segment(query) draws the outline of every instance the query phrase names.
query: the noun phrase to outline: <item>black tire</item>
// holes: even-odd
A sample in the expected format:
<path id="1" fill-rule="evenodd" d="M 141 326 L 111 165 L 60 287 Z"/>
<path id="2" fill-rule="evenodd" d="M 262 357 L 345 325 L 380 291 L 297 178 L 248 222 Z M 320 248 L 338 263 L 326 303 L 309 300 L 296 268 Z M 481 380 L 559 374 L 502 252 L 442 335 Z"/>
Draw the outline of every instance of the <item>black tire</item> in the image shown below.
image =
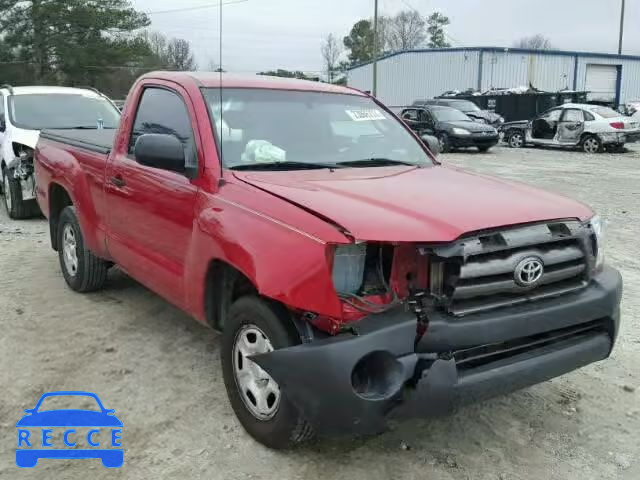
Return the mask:
<path id="1" fill-rule="evenodd" d="M 17 220 L 31 218 L 36 216 L 40 213 L 36 200 L 23 201 L 22 196 L 22 191 L 19 181 L 13 177 L 13 169 L 8 169 L 5 167 L 2 171 L 2 180 L 4 200 L 3 202 L 8 215 L 12 219 Z"/>
<path id="2" fill-rule="evenodd" d="M 615 144 L 611 146 L 607 149 L 612 153 L 625 153 L 626 151 L 625 144 Z"/>
<path id="3" fill-rule="evenodd" d="M 479 146 L 478 149 L 480 153 L 484 153 L 488 152 L 491 147 L 489 146 Z"/>
<path id="4" fill-rule="evenodd" d="M 437 137 L 439 142 L 440 148 L 440 152 L 443 153 L 447 153 L 451 152 L 451 147 L 449 139 L 447 134 L 445 133 L 440 133 Z"/>
<path id="5" fill-rule="evenodd" d="M 603 151 L 603 145 L 599 137 L 595 135 L 585 135 L 580 143 L 580 147 L 583 152 L 591 154 L 600 153 Z"/>
<path id="6" fill-rule="evenodd" d="M 513 130 L 507 133 L 506 142 L 510 148 L 520 148 L 524 147 L 525 143 L 525 137 L 523 132 L 519 130 Z"/>
<path id="7" fill-rule="evenodd" d="M 103 287 L 106 280 L 109 264 L 105 261 L 97 257 L 85 247 L 81 230 L 74 206 L 64 208 L 60 215 L 57 231 L 58 239 L 58 251 L 60 264 L 64 278 L 70 288 L 79 293 L 85 293 L 98 290 Z M 64 238 L 67 225 L 73 233 L 75 239 L 77 266 L 75 272 L 69 270 L 65 262 L 65 242 Z"/>
<path id="8" fill-rule="evenodd" d="M 231 405 L 238 419 L 249 435 L 262 444 L 273 449 L 285 449 L 293 447 L 313 437 L 314 433 L 311 425 L 307 423 L 295 406 L 286 398 L 286 393 L 282 389 L 279 406 L 273 417 L 265 420 L 257 418 L 246 406 L 234 372 L 234 345 L 239 333 L 247 326 L 254 326 L 259 328 L 269 340 L 274 350 L 299 344 L 300 340 L 285 310 L 256 296 L 247 296 L 239 299 L 232 305 L 224 327 L 221 349 L 221 361 L 225 385 Z"/>

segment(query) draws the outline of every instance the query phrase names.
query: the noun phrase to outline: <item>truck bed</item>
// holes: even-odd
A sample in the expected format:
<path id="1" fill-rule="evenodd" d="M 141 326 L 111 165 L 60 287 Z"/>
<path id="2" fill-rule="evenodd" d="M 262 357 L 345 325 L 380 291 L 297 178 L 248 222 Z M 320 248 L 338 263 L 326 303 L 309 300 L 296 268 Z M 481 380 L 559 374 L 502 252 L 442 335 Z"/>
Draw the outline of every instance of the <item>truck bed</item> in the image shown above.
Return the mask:
<path id="1" fill-rule="evenodd" d="M 117 131 L 116 129 L 51 129 L 41 131 L 41 138 L 52 140 L 88 150 L 104 154 L 108 154 L 112 147 Z"/>

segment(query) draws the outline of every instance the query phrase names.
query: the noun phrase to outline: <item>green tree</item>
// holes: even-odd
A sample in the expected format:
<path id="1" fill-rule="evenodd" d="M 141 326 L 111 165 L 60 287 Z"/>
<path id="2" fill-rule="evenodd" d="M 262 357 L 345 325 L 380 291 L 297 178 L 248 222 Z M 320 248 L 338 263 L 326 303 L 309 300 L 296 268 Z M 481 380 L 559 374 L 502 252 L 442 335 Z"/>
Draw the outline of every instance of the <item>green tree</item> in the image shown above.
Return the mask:
<path id="1" fill-rule="evenodd" d="M 444 27 L 450 24 L 450 19 L 446 16 L 438 12 L 435 12 L 427 18 L 427 32 L 429 39 L 428 44 L 429 48 L 437 48 L 450 47 L 450 44 L 446 41 L 446 37 Z"/>
<path id="2" fill-rule="evenodd" d="M 374 48 L 374 32 L 370 20 L 359 20 L 352 28 L 349 35 L 343 38 L 343 42 L 345 46 L 349 51 L 348 58 L 352 65 L 367 62 L 373 60 Z"/>
<path id="3" fill-rule="evenodd" d="M 427 24 L 424 18 L 416 10 L 400 11 L 397 15 L 388 19 L 388 24 L 385 31 L 387 48 L 394 51 L 413 49 L 423 45 L 426 38 L 426 28 Z"/>
<path id="4" fill-rule="evenodd" d="M 146 15 L 133 9 L 129 0 L 30 0 L 0 0 L 0 29 L 4 34 L 4 40 L 10 48 L 19 49 L 23 57 L 29 58 L 33 66 L 34 79 L 36 83 L 52 82 L 73 84 L 94 83 L 97 77 L 112 67 L 129 67 L 149 53 L 147 41 L 131 33 L 150 24 Z"/>
<path id="5" fill-rule="evenodd" d="M 172 70 L 183 71 L 191 71 L 196 70 L 197 65 L 192 52 L 190 43 L 183 39 L 173 38 L 169 43 L 167 47 L 167 52 L 168 68 Z"/>

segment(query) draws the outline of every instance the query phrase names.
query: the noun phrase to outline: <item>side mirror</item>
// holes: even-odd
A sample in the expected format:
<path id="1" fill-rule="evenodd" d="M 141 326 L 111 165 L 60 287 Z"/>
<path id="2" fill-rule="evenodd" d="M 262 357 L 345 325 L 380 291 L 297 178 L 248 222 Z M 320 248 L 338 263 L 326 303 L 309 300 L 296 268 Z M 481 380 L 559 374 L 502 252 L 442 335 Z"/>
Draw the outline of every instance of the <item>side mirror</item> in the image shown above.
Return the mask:
<path id="1" fill-rule="evenodd" d="M 134 149 L 134 154 L 137 162 L 143 165 L 160 169 L 172 171 L 179 173 L 185 173 L 186 171 L 184 146 L 177 137 L 169 134 L 143 134 L 136 141 Z"/>
<path id="2" fill-rule="evenodd" d="M 423 135 L 421 138 L 423 142 L 434 156 L 438 156 L 440 152 L 440 145 L 438 140 L 435 136 L 429 135 Z"/>

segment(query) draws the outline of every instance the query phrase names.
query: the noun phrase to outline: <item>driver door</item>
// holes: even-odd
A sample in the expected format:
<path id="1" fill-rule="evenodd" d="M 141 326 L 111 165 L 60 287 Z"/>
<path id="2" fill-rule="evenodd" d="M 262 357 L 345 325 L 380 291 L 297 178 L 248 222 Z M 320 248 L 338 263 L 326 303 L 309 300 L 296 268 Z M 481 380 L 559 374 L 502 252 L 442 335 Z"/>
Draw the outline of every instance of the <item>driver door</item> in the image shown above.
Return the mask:
<path id="1" fill-rule="evenodd" d="M 564 109 L 559 108 L 553 109 L 546 112 L 534 120 L 532 124 L 532 131 L 531 135 L 533 140 L 537 143 L 552 143 L 557 134 L 558 126 L 563 110 Z"/>
<path id="2" fill-rule="evenodd" d="M 174 303 L 184 308 L 185 294 L 184 271 L 194 226 L 194 206 L 198 189 L 193 179 L 175 172 L 146 166 L 136 161 L 134 150 L 136 139 L 141 135 L 151 133 L 173 134 L 182 142 L 188 163 L 199 164 L 198 156 L 201 151 L 197 127 L 194 121 L 193 107 L 186 92 L 168 83 L 162 84 L 158 80 L 158 85 L 149 85 L 144 88 L 140 97 L 128 145 L 120 147 L 112 154 L 107 165 L 105 186 L 107 209 L 107 247 L 114 261 L 133 277 Z"/>
<path id="3" fill-rule="evenodd" d="M 564 144 L 569 144 L 573 145 L 577 144 L 581 136 L 585 129 L 585 118 L 582 110 L 578 109 L 566 109 L 563 114 L 558 126 L 558 142 Z"/>

